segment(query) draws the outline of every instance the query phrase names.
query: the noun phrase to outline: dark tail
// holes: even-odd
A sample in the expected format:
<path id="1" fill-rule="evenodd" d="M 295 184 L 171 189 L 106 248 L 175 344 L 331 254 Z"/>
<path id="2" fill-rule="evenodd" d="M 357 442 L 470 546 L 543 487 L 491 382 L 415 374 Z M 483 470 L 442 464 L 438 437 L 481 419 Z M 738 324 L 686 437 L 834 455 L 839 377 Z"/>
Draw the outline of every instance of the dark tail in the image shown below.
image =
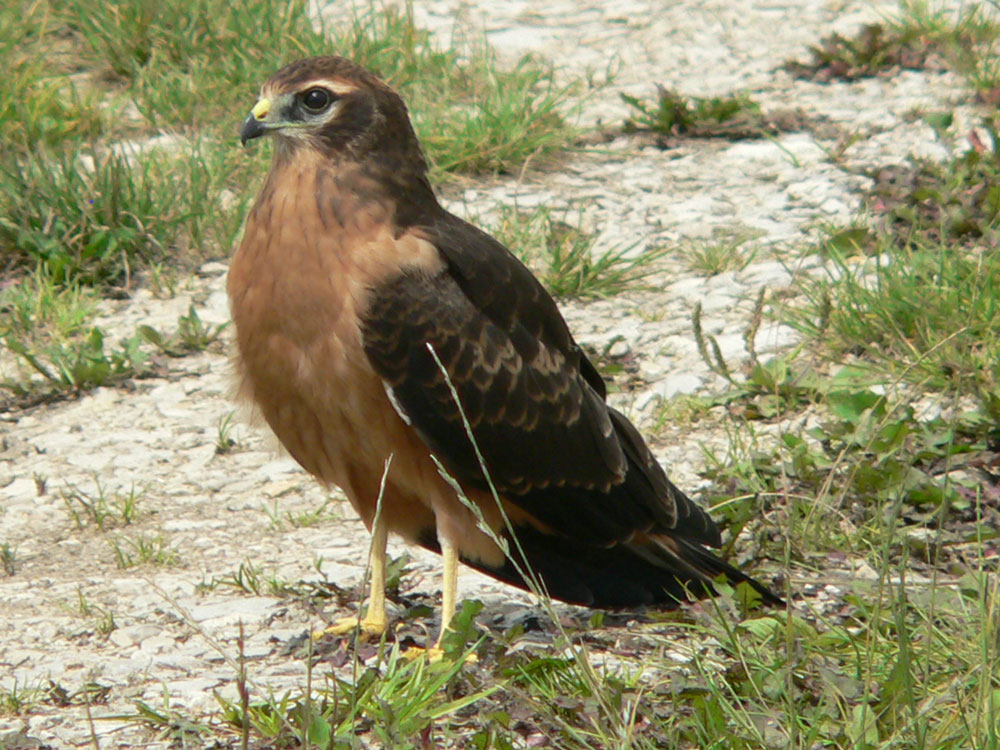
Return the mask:
<path id="1" fill-rule="evenodd" d="M 721 575 L 733 584 L 744 582 L 759 593 L 764 603 L 773 606 L 784 606 L 784 601 L 763 584 L 724 562 L 698 543 L 662 534 L 607 547 L 588 546 L 565 537 L 545 534 L 530 526 L 522 526 L 515 531 L 531 571 L 538 577 L 551 597 L 572 604 L 611 609 L 645 606 L 673 608 L 681 602 L 716 595 L 712 581 Z M 489 575 L 524 589 L 530 589 L 510 560 L 506 560 L 502 568 L 492 568 L 470 560 L 466 563 Z M 511 543 L 511 555 L 525 568 L 516 544 Z"/>

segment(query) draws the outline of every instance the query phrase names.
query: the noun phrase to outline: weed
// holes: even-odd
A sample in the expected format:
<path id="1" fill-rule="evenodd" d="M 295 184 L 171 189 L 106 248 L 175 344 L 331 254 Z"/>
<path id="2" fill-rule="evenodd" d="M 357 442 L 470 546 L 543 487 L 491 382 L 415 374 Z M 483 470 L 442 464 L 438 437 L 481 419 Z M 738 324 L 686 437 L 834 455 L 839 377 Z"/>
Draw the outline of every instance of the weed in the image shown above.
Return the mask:
<path id="1" fill-rule="evenodd" d="M 352 683 L 327 675 L 325 684 L 316 689 L 316 695 L 269 695 L 262 701 L 252 701 L 242 706 L 217 694 L 224 721 L 238 731 L 248 724 L 255 735 L 267 742 L 275 744 L 293 742 L 321 747 L 339 747 L 362 732 L 371 732 L 384 747 L 413 747 L 438 718 L 455 714 L 488 696 L 496 687 L 460 691 L 458 697 L 448 698 L 445 688 L 460 681 L 467 651 L 456 659 L 446 658 L 430 664 L 424 657 L 405 659 L 396 644 L 384 660 L 366 670 Z"/>
<path id="2" fill-rule="evenodd" d="M 333 503 L 332 499 L 327 499 L 318 507 L 314 509 L 301 511 L 296 513 L 287 510 L 283 515 L 279 511 L 277 499 L 270 508 L 265 505 L 264 510 L 272 526 L 276 531 L 280 531 L 286 522 L 291 528 L 308 528 L 337 517 L 330 507 Z"/>
<path id="3" fill-rule="evenodd" d="M 94 632 L 103 637 L 107 636 L 117 628 L 113 611 L 100 605 L 91 603 L 87 598 L 82 587 L 77 586 L 77 597 L 75 603 L 71 605 L 59 601 L 59 606 L 74 617 L 78 616 L 87 619 L 91 619 Z"/>
<path id="4" fill-rule="evenodd" d="M 0 688 L 0 716 L 18 716 L 26 714 L 43 701 L 45 696 L 45 690 L 40 686 L 29 687 L 20 683 L 15 679 L 9 683 L 9 687 Z"/>
<path id="5" fill-rule="evenodd" d="M 32 338 L 42 340 L 65 340 L 85 331 L 87 322 L 93 315 L 97 297 L 90 288 L 77 284 L 61 284 L 42 267 L 18 282 L 10 285 L 0 293 L 0 335 L 14 337 L 24 340 Z"/>
<path id="6" fill-rule="evenodd" d="M 134 167 L 121 156 L 70 152 L 54 158 L 39 151 L 27 155 L 0 159 L 0 250 L 9 257 L 20 255 L 33 266 L 41 263 L 57 282 L 77 280 L 128 285 L 131 266 L 138 261 L 150 262 L 164 257 L 179 236 L 181 217 L 175 212 L 176 194 L 159 189 L 162 184 L 169 182 L 168 169 L 149 159 Z"/>
<path id="7" fill-rule="evenodd" d="M 219 578 L 215 578 L 210 582 L 202 585 L 201 588 L 211 590 L 221 586 L 229 587 L 246 594 L 254 596 L 262 596 L 267 595 L 280 597 L 298 594 L 293 585 L 281 580 L 276 575 L 264 576 L 262 566 L 255 566 L 249 559 L 239 565 L 236 571 L 230 575 Z"/>
<path id="8" fill-rule="evenodd" d="M 841 358 L 847 353 L 859 355 L 876 369 L 924 388 L 973 396 L 987 415 L 1000 416 L 1000 353 L 995 309 L 999 308 L 1000 260 L 986 249 L 995 242 L 1000 220 L 995 183 L 1000 165 L 994 154 L 987 158 L 971 152 L 957 158 L 954 164 L 923 171 L 921 180 L 898 187 L 891 199 L 885 192 L 877 196 L 888 222 L 881 228 L 865 231 L 852 229 L 832 234 L 822 247 L 832 269 L 829 278 L 802 282 L 807 304 L 790 311 L 789 323 L 822 344 L 830 357 Z M 872 256 L 868 263 L 858 263 L 857 257 Z"/>
<path id="9" fill-rule="evenodd" d="M 964 4 L 956 11 L 940 3 L 931 4 L 925 0 L 908 0 L 901 4 L 900 12 L 884 22 L 865 25 L 853 37 L 834 33 L 809 48 L 813 59 L 809 62 L 789 61 L 784 66 L 794 75 L 824 82 L 834 79 L 852 80 L 890 73 L 902 69 L 940 69 L 951 66 L 959 71 L 984 101 L 991 102 L 1000 81 L 1000 69 L 996 61 L 996 45 L 1000 35 L 1000 26 L 991 12 L 980 2 Z"/>
<path id="10" fill-rule="evenodd" d="M 535 270 L 548 290 L 558 297 L 610 297 L 627 289 L 639 286 L 656 271 L 656 262 L 667 254 L 666 248 L 640 251 L 634 246 L 612 248 L 602 251 L 595 251 L 595 238 L 554 215 L 552 210 L 542 206 L 529 213 L 521 213 L 514 207 L 501 207 L 498 223 L 494 231 L 496 237 Z"/>
<path id="11" fill-rule="evenodd" d="M 168 541 L 160 534 L 148 536 L 140 535 L 134 538 L 120 536 L 108 540 L 109 545 L 114 553 L 117 565 L 121 569 L 128 569 L 141 565 L 169 566 L 178 564 L 179 558 L 178 551 L 169 546 Z"/>
<path id="12" fill-rule="evenodd" d="M 205 325 L 201 320 L 193 304 L 189 308 L 188 313 L 179 317 L 177 331 L 169 336 L 165 336 L 149 325 L 141 325 L 138 330 L 139 335 L 167 355 L 175 357 L 185 356 L 193 352 L 204 351 L 219 340 L 222 333 L 228 326 L 230 322 L 214 325 Z"/>
<path id="13" fill-rule="evenodd" d="M 60 391 L 74 391 L 109 384 L 135 376 L 142 371 L 146 356 L 139 348 L 139 339 L 134 337 L 123 342 L 122 348 L 106 352 L 104 345 L 104 335 L 100 328 L 90 328 L 88 335 L 68 343 L 54 343 L 40 350 L 30 348 L 23 342 L 8 336 L 3 339 L 6 346 L 36 372 L 41 375 L 49 385 Z M 23 381 L 7 380 L 0 385 L 18 394 L 24 395 L 32 391 L 32 386 L 25 385 Z"/>
<path id="14" fill-rule="evenodd" d="M 865 25 L 855 36 L 846 37 L 836 32 L 810 48 L 813 60 L 808 63 L 790 61 L 785 64 L 786 69 L 798 77 L 826 81 L 836 78 L 850 80 L 874 76 L 884 71 L 898 68 L 919 69 L 925 67 L 933 50 L 928 39 L 915 28 L 888 28 L 881 23 Z"/>
<path id="15" fill-rule="evenodd" d="M 870 200 L 873 209 L 879 214 L 884 232 L 900 245 L 909 242 L 955 240 L 965 245 L 982 241 L 993 244 L 998 240 L 997 231 L 1000 224 L 1000 188 L 996 185 L 1000 174 L 1000 139 L 993 125 L 987 125 L 992 143 L 988 146 L 979 142 L 947 164 L 924 162 L 910 168 L 884 169 L 873 175 L 876 181 Z"/>
<path id="16" fill-rule="evenodd" d="M 111 498 L 106 494 L 99 478 L 95 475 L 96 492 L 91 495 L 75 487 L 61 493 L 67 510 L 77 529 L 83 529 L 88 525 L 92 525 L 102 532 L 117 527 L 131 525 L 138 515 L 138 507 L 144 491 L 132 484 L 127 492 L 115 492 Z"/>
<path id="17" fill-rule="evenodd" d="M 235 417 L 235 412 L 231 411 L 219 420 L 216 443 L 216 455 L 223 455 L 227 454 L 237 447 L 238 443 L 236 439 L 232 437 Z"/>
<path id="18" fill-rule="evenodd" d="M 0 546 L 0 566 L 2 566 L 4 573 L 9 577 L 14 576 L 16 571 L 16 547 L 14 547 L 8 542 L 3 542 Z"/>
<path id="19" fill-rule="evenodd" d="M 158 709 L 143 701 L 137 699 L 133 704 L 135 712 L 130 714 L 117 714 L 100 718 L 111 721 L 119 721 L 144 727 L 156 739 L 169 741 L 172 746 L 187 747 L 196 747 L 201 745 L 204 738 L 211 735 L 213 731 L 209 725 L 179 715 L 169 704 L 169 698 L 165 693 L 163 709 Z"/>
<path id="20" fill-rule="evenodd" d="M 685 259 L 692 271 L 710 276 L 729 271 L 740 271 L 752 263 L 757 253 L 757 247 L 746 248 L 747 241 L 753 237 L 740 233 L 729 235 L 723 235 L 708 242 L 692 244 L 684 250 Z"/>
<path id="21" fill-rule="evenodd" d="M 622 94 L 622 99 L 637 112 L 636 117 L 625 122 L 625 132 L 651 132 L 666 136 L 680 136 L 700 138 L 721 137 L 737 140 L 773 135 L 783 131 L 798 130 L 804 126 L 803 116 L 798 113 L 783 112 L 766 115 L 749 96 L 742 94 L 710 98 L 688 97 L 657 85 L 657 101 L 652 105 L 634 96 Z"/>

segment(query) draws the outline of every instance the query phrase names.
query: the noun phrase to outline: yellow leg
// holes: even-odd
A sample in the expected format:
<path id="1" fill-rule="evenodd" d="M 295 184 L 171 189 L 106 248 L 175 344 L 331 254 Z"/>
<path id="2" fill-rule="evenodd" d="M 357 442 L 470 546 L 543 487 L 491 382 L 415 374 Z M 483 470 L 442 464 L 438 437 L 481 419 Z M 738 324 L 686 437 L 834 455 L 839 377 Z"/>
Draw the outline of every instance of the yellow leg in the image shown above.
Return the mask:
<path id="1" fill-rule="evenodd" d="M 458 552 L 457 547 L 439 538 L 443 563 L 442 604 L 441 615 L 441 629 L 435 645 L 425 650 L 420 647 L 411 647 L 402 655 L 406 658 L 413 659 L 425 653 L 428 661 L 434 662 L 440 660 L 444 654 L 441 643 L 448 630 L 456 607 L 457 593 Z M 468 661 L 475 661 L 473 657 Z"/>
<path id="2" fill-rule="evenodd" d="M 441 629 L 434 648 L 439 650 L 442 641 L 448 629 L 455 611 L 457 594 L 458 552 L 456 547 L 448 542 L 441 540 L 441 552 L 443 559 L 442 607 L 441 616 Z"/>
<path id="3" fill-rule="evenodd" d="M 362 637 L 381 636 L 386 630 L 388 623 L 385 607 L 385 583 L 387 532 L 385 525 L 380 519 L 376 519 L 373 531 L 370 554 L 370 592 L 367 610 L 363 618 L 357 616 L 342 618 L 326 628 L 324 632 L 336 635 L 348 634 L 359 628 Z"/>

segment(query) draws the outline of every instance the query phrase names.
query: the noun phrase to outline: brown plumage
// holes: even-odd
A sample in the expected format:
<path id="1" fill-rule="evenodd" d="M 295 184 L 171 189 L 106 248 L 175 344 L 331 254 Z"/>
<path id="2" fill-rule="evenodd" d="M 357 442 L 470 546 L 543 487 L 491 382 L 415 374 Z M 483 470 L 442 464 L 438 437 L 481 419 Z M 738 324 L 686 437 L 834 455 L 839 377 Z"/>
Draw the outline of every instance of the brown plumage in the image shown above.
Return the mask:
<path id="1" fill-rule="evenodd" d="M 526 586 L 517 569 L 526 562 L 554 598 L 598 607 L 669 606 L 687 597 L 713 594 L 711 579 L 719 575 L 751 584 L 768 603 L 781 602 L 770 590 L 714 557 L 705 546 L 719 546 L 719 532 L 709 516 L 672 485 L 632 424 L 605 402 L 605 384 L 574 341 L 552 298 L 518 260 L 490 236 L 445 211 L 436 201 L 403 100 L 375 76 L 341 57 L 321 57 L 294 62 L 268 80 L 241 133 L 243 141 L 267 134 L 276 135 L 273 163 L 229 271 L 228 288 L 236 328 L 241 393 L 253 402 L 293 458 L 322 481 L 340 486 L 370 529 L 386 460 L 392 457 L 373 552 L 373 598 L 367 619 L 375 630 L 385 626 L 380 589 L 386 529 L 445 555 L 443 629 L 454 607 L 456 558 L 514 585 Z M 497 536 L 508 538 L 507 515 L 525 558 L 511 544 L 509 560 L 439 472 L 432 454 L 459 483 Z M 499 511 L 463 421 L 463 412 L 504 510 Z"/>

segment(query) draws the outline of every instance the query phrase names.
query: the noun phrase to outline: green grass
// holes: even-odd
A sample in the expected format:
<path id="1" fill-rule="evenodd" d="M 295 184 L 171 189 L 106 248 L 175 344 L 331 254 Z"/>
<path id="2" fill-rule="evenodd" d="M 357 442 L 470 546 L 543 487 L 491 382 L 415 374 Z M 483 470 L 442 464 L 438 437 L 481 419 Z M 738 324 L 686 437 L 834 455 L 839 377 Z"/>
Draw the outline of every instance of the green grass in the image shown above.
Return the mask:
<path id="1" fill-rule="evenodd" d="M 67 511 L 76 529 L 81 530 L 90 526 L 101 532 L 118 527 L 131 525 L 139 516 L 139 507 L 144 491 L 132 485 L 127 492 L 118 491 L 109 496 L 102 485 L 99 478 L 95 476 L 95 490 L 92 494 L 74 487 L 62 492 L 62 497 Z"/>
<path id="2" fill-rule="evenodd" d="M 77 283 L 62 287 L 43 269 L 0 293 L 0 339 L 17 360 L 17 370 L 0 381 L 0 387 L 12 394 L 13 403 L 29 404 L 39 403 L 96 386 L 110 385 L 153 372 L 155 354 L 179 357 L 211 348 L 221 349 L 220 337 L 228 324 L 206 325 L 193 306 L 179 318 L 176 331 L 163 333 L 147 325 L 140 325 L 135 334 L 119 342 L 117 347 L 107 347 L 105 331 L 89 324 L 95 312 L 96 295 L 91 288 Z"/>
<path id="3" fill-rule="evenodd" d="M 222 711 L 222 720 L 236 730 L 248 724 L 254 736 L 266 742 L 309 744 L 318 747 L 351 747 L 351 740 L 363 732 L 384 747 L 417 748 L 415 738 L 435 736 L 434 732 L 427 732 L 440 717 L 462 713 L 494 692 L 495 688 L 478 686 L 463 673 L 464 660 L 452 658 L 429 664 L 423 656 L 411 660 L 403 657 L 397 645 L 389 650 L 375 665 L 363 669 L 356 680 L 350 682 L 327 677 L 312 695 L 267 696 L 242 706 L 217 695 Z"/>
<path id="4" fill-rule="evenodd" d="M 719 97 L 690 97 L 657 85 L 657 98 L 651 103 L 632 95 L 622 94 L 622 98 L 635 112 L 634 117 L 625 122 L 625 132 L 651 132 L 666 136 L 681 136 L 697 138 L 718 137 L 733 139 L 758 138 L 783 132 L 803 129 L 806 123 L 801 113 L 789 112 L 765 113 L 749 95 L 741 93 Z"/>
<path id="5" fill-rule="evenodd" d="M 350 24 L 317 29 L 307 15 L 305 3 L 251 0 L 235 5 L 217 0 L 91 4 L 73 0 L 63 3 L 35 3 L 26 15 L 13 3 L 0 10 L 0 26 L 15 43 L 0 45 L 0 62 L 9 73 L 0 91 L 0 135 L 13 145 L 0 161 L 0 254 L 8 264 L 44 262 L 56 277 L 105 284 L 120 284 L 131 266 L 146 266 L 171 258 L 227 255 L 251 194 L 245 185 L 262 172 L 265 156 L 237 150 L 236 131 L 262 82 L 282 65 L 298 57 L 339 52 L 378 72 L 406 96 L 435 173 L 504 171 L 561 146 L 570 135 L 561 114 L 570 90 L 555 87 L 552 70 L 540 61 L 525 57 L 509 69 L 498 66 L 489 49 L 474 40 L 452 49 L 438 49 L 410 15 L 393 11 L 360 13 Z M 185 136 L 173 153 L 141 152 L 127 160 L 107 150 L 119 138 L 141 139 L 161 131 Z M 219 197 L 227 188 L 240 199 L 228 206 Z M 46 58 L 59 50 L 55 67 Z"/>
<path id="6" fill-rule="evenodd" d="M 658 262 L 667 254 L 666 247 L 639 251 L 634 246 L 621 246 L 595 251 L 596 237 L 582 230 L 578 224 L 568 222 L 569 210 L 560 213 L 541 205 L 530 212 L 522 212 L 515 206 L 501 206 L 497 222 L 491 233 L 530 267 L 553 295 L 564 298 L 610 297 L 630 289 L 642 288 L 659 268 Z"/>
<path id="7" fill-rule="evenodd" d="M 118 568 L 124 570 L 146 565 L 157 566 L 171 566 L 179 563 L 179 552 L 171 546 L 168 540 L 162 534 L 141 534 L 134 537 L 119 536 L 108 539 L 108 544 L 114 555 Z"/>
<path id="8" fill-rule="evenodd" d="M 3 372 L 0 388 L 10 393 L 15 403 L 31 404 L 50 399 L 55 394 L 76 392 L 80 389 L 112 383 L 131 377 L 143 371 L 147 359 L 136 336 L 121 342 L 117 347 L 107 347 L 103 331 L 89 324 L 95 312 L 96 295 L 91 288 L 75 283 L 61 286 L 44 267 L 0 292 L 0 341 L 13 354 L 16 362 L 13 372 Z"/>
<path id="9" fill-rule="evenodd" d="M 757 248 L 747 246 L 749 241 L 755 239 L 755 233 L 742 231 L 716 233 L 711 240 L 700 242 L 691 242 L 681 250 L 688 265 L 694 271 L 710 277 L 728 271 L 740 271 L 752 263 L 757 254 Z"/>
<path id="10" fill-rule="evenodd" d="M 903 0 L 897 13 L 888 14 L 882 22 L 864 25 L 856 34 L 846 36 L 835 32 L 810 47 L 811 61 L 788 61 L 785 66 L 793 75 L 824 81 L 836 79 L 852 80 L 890 73 L 901 69 L 954 68 L 964 76 L 968 84 L 981 100 L 995 104 L 1000 77 L 1000 67 L 996 55 L 1000 24 L 984 3 L 962 3 L 956 8 L 930 0 Z"/>
<path id="11" fill-rule="evenodd" d="M 56 394 L 72 393 L 85 388 L 112 383 L 132 377 L 144 371 L 147 357 L 137 336 L 108 348 L 103 330 L 90 325 L 98 297 L 92 289 L 79 283 L 61 284 L 43 267 L 34 273 L 0 291 L 0 340 L 16 359 L 15 371 L 3 373 L 0 388 L 11 394 L 15 402 L 29 404 L 44 401 Z"/>
<path id="12" fill-rule="evenodd" d="M 31 686 L 21 684 L 16 680 L 12 680 L 9 687 L 0 687 L 0 717 L 9 717 L 25 715 L 43 702 L 45 691 L 41 685 Z"/>
<path id="13" fill-rule="evenodd" d="M 188 313 L 179 317 L 177 330 L 171 334 L 165 334 L 147 325 L 140 326 L 138 330 L 139 335 L 163 353 L 172 357 L 180 357 L 195 352 L 201 352 L 220 342 L 220 336 L 228 326 L 229 322 L 213 325 L 207 325 L 203 322 L 192 303 L 189 307 Z M 223 441 L 223 426 L 220 424 L 220 446 Z"/>
<path id="14" fill-rule="evenodd" d="M 878 183 L 870 201 L 880 215 L 878 224 L 871 230 L 853 228 L 832 232 L 819 250 L 829 258 L 830 277 L 804 284 L 807 304 L 793 315 L 790 322 L 821 344 L 830 358 L 841 358 L 850 353 L 894 381 L 905 381 L 926 390 L 970 396 L 990 419 L 1000 418 L 1000 329 L 996 313 L 1000 306 L 1000 261 L 993 250 L 1000 235 L 1000 150 L 979 152 L 973 148 L 947 165 L 921 164 L 889 183 Z"/>
<path id="15" fill-rule="evenodd" d="M 14 576 L 17 571 L 17 548 L 8 542 L 0 543 L 0 566 L 6 576 L 10 577 Z"/>

